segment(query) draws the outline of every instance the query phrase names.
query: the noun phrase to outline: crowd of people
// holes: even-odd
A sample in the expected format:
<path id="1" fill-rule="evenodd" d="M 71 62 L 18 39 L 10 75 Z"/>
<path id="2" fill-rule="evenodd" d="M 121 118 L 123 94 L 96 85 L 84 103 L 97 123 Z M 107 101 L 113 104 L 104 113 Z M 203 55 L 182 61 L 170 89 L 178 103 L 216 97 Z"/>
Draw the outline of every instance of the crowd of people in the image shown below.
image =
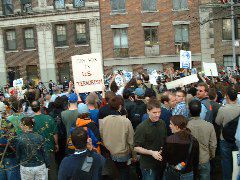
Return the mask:
<path id="1" fill-rule="evenodd" d="M 237 151 L 240 144 L 240 123 L 238 126 L 238 120 L 240 116 L 240 98 L 238 94 L 240 86 L 240 77 L 223 75 L 222 78 L 213 78 L 198 76 L 201 81 L 174 89 L 166 89 L 167 78 L 159 78 L 156 86 L 149 83 L 149 74 L 142 74 L 119 87 L 113 77 L 108 87 L 104 86 L 101 92 L 79 93 L 71 81 L 61 89 L 49 82 L 49 88 L 45 88 L 41 82 L 37 87 L 32 83 L 26 84 L 24 97 L 18 97 L 18 92 L 0 92 L 0 115 L 1 119 L 0 140 L 0 180 L 37 180 L 41 179 L 60 180 L 100 179 L 107 180 L 113 179 L 126 180 L 155 180 L 159 179 L 170 180 L 189 180 L 198 179 L 202 180 L 219 179 L 232 180 L 233 164 L 232 151 Z"/>

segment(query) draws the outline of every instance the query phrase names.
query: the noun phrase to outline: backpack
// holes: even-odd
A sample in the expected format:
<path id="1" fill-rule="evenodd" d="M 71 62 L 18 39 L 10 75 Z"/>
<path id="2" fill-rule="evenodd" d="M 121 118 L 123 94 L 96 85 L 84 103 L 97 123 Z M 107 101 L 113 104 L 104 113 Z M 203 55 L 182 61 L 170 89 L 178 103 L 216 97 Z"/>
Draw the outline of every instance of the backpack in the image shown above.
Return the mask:
<path id="1" fill-rule="evenodd" d="M 206 115 L 204 120 L 208 122 L 213 123 L 214 119 L 213 111 L 213 107 L 212 104 L 211 104 L 209 99 L 205 99 L 200 102 L 206 107 L 207 111 Z"/>
<path id="2" fill-rule="evenodd" d="M 70 134 L 67 140 L 67 148 L 73 150 L 75 150 L 75 148 L 72 142 L 71 138 L 71 134 L 76 127 L 82 127 L 87 131 L 88 137 L 92 139 L 92 143 L 95 150 L 99 153 L 100 153 L 100 143 L 101 145 L 100 138 L 100 134 L 96 125 L 95 122 L 90 119 L 82 119 L 78 118 L 73 124 L 70 129 Z"/>
<path id="3" fill-rule="evenodd" d="M 223 127 L 222 132 L 222 133 L 224 140 L 230 143 L 235 143 L 235 139 L 236 141 L 235 137 L 236 131 L 237 128 L 240 115 L 240 113 L 237 117 L 230 121 Z"/>
<path id="4" fill-rule="evenodd" d="M 150 95 L 151 98 L 153 96 L 156 97 L 156 93 L 153 88 L 153 84 L 151 84 L 150 88 L 146 86 L 148 85 L 144 84 L 143 84 L 145 91 L 144 97 L 145 96 L 146 98 L 146 95 Z"/>
<path id="5" fill-rule="evenodd" d="M 91 155 L 91 152 L 87 151 L 86 155 L 84 155 L 84 156 L 79 162 L 78 160 L 78 165 L 76 169 L 75 170 L 72 175 L 71 180 L 81 180 L 85 179 L 90 180 L 92 179 L 92 173 L 93 171 L 92 168 L 93 170 L 92 166 L 93 168 L 94 159 Z"/>
<path id="6" fill-rule="evenodd" d="M 131 122 L 134 130 L 142 121 L 142 118 L 143 116 L 146 112 L 146 106 L 144 102 L 140 104 L 138 103 L 137 102 L 134 106 L 133 117 L 132 115 Z"/>

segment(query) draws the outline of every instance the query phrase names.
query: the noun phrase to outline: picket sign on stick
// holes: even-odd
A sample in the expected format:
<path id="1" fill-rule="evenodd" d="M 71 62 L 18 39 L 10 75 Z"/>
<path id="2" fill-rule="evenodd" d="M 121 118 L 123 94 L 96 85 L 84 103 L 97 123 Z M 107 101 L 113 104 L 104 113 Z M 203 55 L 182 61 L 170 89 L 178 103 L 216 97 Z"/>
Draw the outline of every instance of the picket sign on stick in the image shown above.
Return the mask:
<path id="1" fill-rule="evenodd" d="M 103 74 L 102 59 L 100 53 L 91 53 L 93 54 L 88 54 L 72 56 L 72 65 L 75 88 L 79 93 L 92 92 L 97 91 L 101 91 L 104 84 Z"/>
<path id="2" fill-rule="evenodd" d="M 180 79 L 177 79 L 177 80 L 166 83 L 167 89 L 172 89 L 182 86 L 197 82 L 199 81 L 199 80 L 196 74 L 192 74 L 194 75 L 187 76 Z"/>

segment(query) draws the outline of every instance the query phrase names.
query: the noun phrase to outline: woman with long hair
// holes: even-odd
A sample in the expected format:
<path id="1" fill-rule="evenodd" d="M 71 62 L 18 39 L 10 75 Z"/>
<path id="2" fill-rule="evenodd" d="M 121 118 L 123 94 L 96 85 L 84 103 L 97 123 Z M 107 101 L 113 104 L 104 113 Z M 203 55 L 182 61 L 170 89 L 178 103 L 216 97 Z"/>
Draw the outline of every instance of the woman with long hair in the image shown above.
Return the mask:
<path id="1" fill-rule="evenodd" d="M 164 149 L 164 155 L 163 157 L 167 164 L 167 167 L 165 172 L 165 176 L 166 180 L 170 179 L 169 168 L 181 174 L 181 180 L 189 180 L 196 179 L 193 177 L 196 177 L 198 169 L 199 155 L 199 145 L 197 140 L 192 136 L 190 131 L 187 127 L 187 120 L 184 116 L 180 115 L 176 115 L 170 118 L 170 128 L 173 134 L 166 139 L 166 145 Z M 171 180 L 174 180 L 174 178 L 171 178 Z"/>

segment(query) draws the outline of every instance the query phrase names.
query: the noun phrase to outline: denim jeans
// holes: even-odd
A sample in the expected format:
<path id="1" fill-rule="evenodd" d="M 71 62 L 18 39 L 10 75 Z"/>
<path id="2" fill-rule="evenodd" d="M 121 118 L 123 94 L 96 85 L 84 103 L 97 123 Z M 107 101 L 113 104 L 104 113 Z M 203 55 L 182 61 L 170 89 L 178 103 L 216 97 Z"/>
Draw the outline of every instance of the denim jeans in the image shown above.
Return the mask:
<path id="1" fill-rule="evenodd" d="M 199 164 L 199 172 L 200 180 L 210 180 L 210 162 L 205 163 Z"/>
<path id="2" fill-rule="evenodd" d="M 220 143 L 220 149 L 222 158 L 221 162 L 222 166 L 222 170 L 223 180 L 232 180 L 233 163 L 232 156 L 232 151 L 238 150 L 238 149 L 235 144 L 229 143 L 224 140 L 221 140 Z"/>
<path id="3" fill-rule="evenodd" d="M 129 168 L 127 164 L 127 162 L 118 162 L 114 161 L 114 163 L 118 171 L 119 179 L 120 180 L 128 180 L 129 178 Z"/>
<path id="4" fill-rule="evenodd" d="M 142 180 L 156 180 L 157 178 L 157 174 L 156 170 L 150 169 L 141 169 L 142 173 Z"/>
<path id="5" fill-rule="evenodd" d="M 183 174 L 180 176 L 180 180 L 194 180 L 194 175 L 192 170 L 191 172 Z M 171 180 L 166 178 L 169 178 L 165 176 L 167 175 L 165 173 L 164 172 L 163 180 Z"/>
<path id="6" fill-rule="evenodd" d="M 4 158 L 3 161 L 3 168 L 0 168 L 0 180 L 20 180 L 20 170 L 19 165 L 16 158 Z"/>

